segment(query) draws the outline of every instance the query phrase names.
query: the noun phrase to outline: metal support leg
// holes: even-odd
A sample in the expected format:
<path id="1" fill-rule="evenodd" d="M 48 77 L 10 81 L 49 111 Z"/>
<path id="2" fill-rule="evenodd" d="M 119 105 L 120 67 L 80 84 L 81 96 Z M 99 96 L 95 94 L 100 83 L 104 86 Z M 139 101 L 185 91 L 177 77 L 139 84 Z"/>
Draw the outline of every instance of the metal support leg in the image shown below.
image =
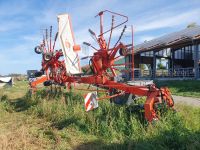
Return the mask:
<path id="1" fill-rule="evenodd" d="M 195 44 L 194 47 L 194 65 L 195 75 L 195 79 L 198 79 L 199 77 L 199 53 L 198 44 Z"/>
<path id="2" fill-rule="evenodd" d="M 152 74 L 152 78 L 155 78 L 156 76 L 156 52 L 154 50 L 153 55 L 153 67 Z"/>
<path id="3" fill-rule="evenodd" d="M 175 52 L 172 48 L 171 50 L 171 71 L 170 76 L 173 77 L 174 71 L 174 54 Z"/>

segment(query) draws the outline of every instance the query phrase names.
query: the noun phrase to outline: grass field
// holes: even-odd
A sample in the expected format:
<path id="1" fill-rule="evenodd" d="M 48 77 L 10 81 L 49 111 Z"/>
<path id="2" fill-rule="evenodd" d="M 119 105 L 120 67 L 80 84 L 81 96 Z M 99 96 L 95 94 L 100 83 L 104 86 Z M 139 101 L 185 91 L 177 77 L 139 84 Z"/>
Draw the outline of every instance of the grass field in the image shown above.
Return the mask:
<path id="1" fill-rule="evenodd" d="M 158 87 L 159 86 L 165 86 L 169 87 L 172 93 L 172 94 L 181 96 L 196 97 L 200 98 L 200 80 L 177 80 L 173 81 L 156 81 Z"/>
<path id="2" fill-rule="evenodd" d="M 107 101 L 101 101 L 99 104 L 99 108 L 89 113 L 85 112 L 83 105 L 83 98 L 79 92 L 50 93 L 44 90 L 38 91 L 34 96 L 30 96 L 27 90 L 26 82 L 17 82 L 15 87 L 2 89 L 0 91 L 1 96 L 0 111 L 0 149 L 59 149 L 81 149 L 85 150 L 104 149 L 160 149 L 199 149 L 200 145 L 200 109 L 193 107 L 180 105 L 176 105 L 177 114 L 171 111 L 164 113 L 161 120 L 149 126 L 143 119 L 142 113 L 133 113 L 129 108 L 112 105 Z"/>

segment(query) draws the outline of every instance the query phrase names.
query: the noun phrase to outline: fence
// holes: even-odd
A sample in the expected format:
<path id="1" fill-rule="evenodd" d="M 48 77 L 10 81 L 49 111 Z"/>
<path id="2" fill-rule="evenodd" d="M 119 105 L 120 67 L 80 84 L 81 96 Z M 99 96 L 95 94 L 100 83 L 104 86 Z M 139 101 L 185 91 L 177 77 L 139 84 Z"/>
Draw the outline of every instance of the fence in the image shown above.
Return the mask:
<path id="1" fill-rule="evenodd" d="M 154 75 L 152 70 L 142 70 L 138 68 L 137 67 L 134 71 L 134 77 L 137 78 L 150 78 L 154 77 L 163 78 L 194 78 L 195 76 L 195 69 L 191 67 L 187 68 L 176 68 L 172 70 L 173 69 L 167 69 L 169 70 L 163 69 L 156 70 L 155 75 Z M 199 69 L 198 74 L 199 72 L 199 78 L 200 76 L 200 67 L 197 69 Z M 130 74 L 131 76 L 131 73 Z"/>

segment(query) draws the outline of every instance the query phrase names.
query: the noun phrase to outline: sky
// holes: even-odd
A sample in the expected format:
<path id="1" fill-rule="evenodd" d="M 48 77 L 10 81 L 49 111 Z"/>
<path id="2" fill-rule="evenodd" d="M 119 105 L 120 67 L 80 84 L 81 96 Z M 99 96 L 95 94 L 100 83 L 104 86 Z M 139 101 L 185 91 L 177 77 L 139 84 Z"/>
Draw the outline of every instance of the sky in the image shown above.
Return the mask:
<path id="1" fill-rule="evenodd" d="M 200 0 L 108 0 L 35 0 L 0 0 L 0 75 L 6 75 L 12 73 L 20 73 L 25 74 L 27 70 L 36 69 L 41 69 L 41 56 L 34 53 L 34 49 L 41 41 L 42 37 L 41 30 L 52 25 L 54 33 L 57 32 L 57 15 L 61 13 L 68 13 L 72 19 L 72 24 L 75 36 L 76 43 L 81 45 L 83 41 L 94 43 L 88 32 L 89 28 L 98 33 L 99 31 L 99 20 L 94 17 L 99 11 L 105 10 L 109 10 L 123 14 L 129 17 L 128 25 L 134 25 L 134 43 L 138 44 L 172 32 L 175 32 L 185 28 L 189 24 L 195 22 L 200 25 Z M 112 23 L 108 22 L 106 23 L 110 24 Z"/>

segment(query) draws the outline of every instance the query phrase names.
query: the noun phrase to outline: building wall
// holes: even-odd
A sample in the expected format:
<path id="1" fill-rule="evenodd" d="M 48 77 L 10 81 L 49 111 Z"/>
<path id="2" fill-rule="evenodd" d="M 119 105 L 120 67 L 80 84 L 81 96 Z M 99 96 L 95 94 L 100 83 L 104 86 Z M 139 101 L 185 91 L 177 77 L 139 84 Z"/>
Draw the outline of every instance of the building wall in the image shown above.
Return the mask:
<path id="1" fill-rule="evenodd" d="M 189 74 L 192 78 L 200 76 L 196 74 L 200 74 L 200 44 L 194 43 L 186 43 L 181 45 L 175 45 L 172 47 L 170 47 L 162 49 L 153 49 L 147 52 L 143 52 L 139 53 L 134 56 L 134 67 L 136 68 L 140 68 L 140 64 L 146 64 L 151 65 L 151 69 L 152 77 L 156 77 L 158 72 L 159 75 L 160 73 L 160 69 L 157 73 L 157 66 L 158 60 L 164 58 L 164 60 L 168 61 L 168 68 L 165 72 L 165 76 L 173 77 L 177 77 L 180 75 L 187 74 L 188 69 L 193 67 L 192 71 L 191 69 L 189 70 Z M 130 63 L 132 63 L 131 59 L 132 55 L 131 54 L 127 56 L 126 57 L 126 61 Z M 178 68 L 182 69 L 179 74 L 177 71 Z M 170 71 L 170 70 L 174 72 L 172 73 L 166 73 Z M 184 67 L 186 70 L 186 72 L 184 72 Z M 197 65 L 197 61 L 199 61 L 198 63 Z M 128 66 L 131 67 L 131 66 L 132 65 Z M 152 75 L 154 74 L 155 76 Z"/>

